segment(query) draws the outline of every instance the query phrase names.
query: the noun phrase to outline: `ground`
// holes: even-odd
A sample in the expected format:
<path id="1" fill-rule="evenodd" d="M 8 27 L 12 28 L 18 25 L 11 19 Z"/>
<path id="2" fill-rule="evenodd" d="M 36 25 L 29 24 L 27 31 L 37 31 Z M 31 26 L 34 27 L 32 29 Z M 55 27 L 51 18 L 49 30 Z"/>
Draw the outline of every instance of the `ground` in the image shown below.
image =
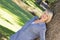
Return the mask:
<path id="1" fill-rule="evenodd" d="M 46 40 L 60 40 L 60 0 L 58 0 L 57 3 L 54 4 L 54 8 L 52 8 L 54 11 L 54 16 L 51 22 L 47 24 L 47 31 L 46 36 Z"/>

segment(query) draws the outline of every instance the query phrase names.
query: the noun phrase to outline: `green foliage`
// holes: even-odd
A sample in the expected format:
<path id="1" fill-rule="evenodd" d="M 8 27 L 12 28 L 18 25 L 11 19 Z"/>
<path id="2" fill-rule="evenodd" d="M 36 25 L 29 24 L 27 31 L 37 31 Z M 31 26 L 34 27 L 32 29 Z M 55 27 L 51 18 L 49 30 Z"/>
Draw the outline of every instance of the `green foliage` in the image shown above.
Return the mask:
<path id="1" fill-rule="evenodd" d="M 10 11 L 17 16 L 21 18 L 20 20 L 24 23 L 26 23 L 24 22 L 28 19 L 26 18 L 31 18 L 33 16 L 31 14 L 23 10 L 19 7 L 13 2 L 10 0 L 1 0 L 0 2 L 2 7 L 8 10 L 9 11 Z M 25 19 L 22 19 L 23 18 Z"/>
<path id="2" fill-rule="evenodd" d="M 56 2 L 58 0 L 47 0 L 50 4 Z"/>
<path id="3" fill-rule="evenodd" d="M 24 0 L 22 1 L 30 7 L 30 11 L 33 11 L 39 18 L 43 13 L 44 9 L 35 1 L 37 0 Z M 29 11 L 29 10 L 28 9 L 28 11 Z"/>
<path id="4" fill-rule="evenodd" d="M 14 32 L 0 25 L 0 33 L 4 36 L 6 36 L 6 38 L 10 38 L 8 37 L 15 33 L 16 32 Z"/>
<path id="5" fill-rule="evenodd" d="M 16 27 L 17 30 L 17 26 L 18 28 L 23 26 L 28 20 L 31 20 L 29 19 L 33 17 L 33 15 L 19 7 L 18 5 L 13 2 L 11 1 L 13 0 L 0 0 L 0 33 L 2 33 L 2 34 L 7 36 L 8 37 L 12 35 L 14 33 L 13 30 L 15 30 L 15 29 L 11 29 L 8 27 L 14 28 L 12 27 Z"/>

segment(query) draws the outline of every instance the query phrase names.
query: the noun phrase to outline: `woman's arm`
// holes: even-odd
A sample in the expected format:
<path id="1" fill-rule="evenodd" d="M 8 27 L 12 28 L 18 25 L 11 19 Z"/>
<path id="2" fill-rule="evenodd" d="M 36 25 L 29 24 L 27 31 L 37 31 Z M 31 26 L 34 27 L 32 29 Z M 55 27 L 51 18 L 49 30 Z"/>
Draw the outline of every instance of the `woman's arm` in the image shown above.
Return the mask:
<path id="1" fill-rule="evenodd" d="M 40 34 L 40 40 L 45 40 L 45 31 L 41 31 Z"/>
<path id="2" fill-rule="evenodd" d="M 46 28 L 46 24 L 44 23 L 42 23 L 40 29 L 41 27 L 40 32 L 40 40 L 45 40 L 46 38 L 45 39 Z"/>

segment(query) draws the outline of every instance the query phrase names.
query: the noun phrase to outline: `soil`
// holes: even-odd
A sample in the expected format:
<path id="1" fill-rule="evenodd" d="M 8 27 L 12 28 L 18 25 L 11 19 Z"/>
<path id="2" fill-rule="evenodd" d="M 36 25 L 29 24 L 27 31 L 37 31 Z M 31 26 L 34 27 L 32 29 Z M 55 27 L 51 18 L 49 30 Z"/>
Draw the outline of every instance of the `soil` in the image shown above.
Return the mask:
<path id="1" fill-rule="evenodd" d="M 60 40 L 60 0 L 58 0 L 57 3 L 55 3 L 53 8 L 52 8 L 54 11 L 54 16 L 51 22 L 47 24 L 47 31 L 46 36 L 46 40 Z"/>

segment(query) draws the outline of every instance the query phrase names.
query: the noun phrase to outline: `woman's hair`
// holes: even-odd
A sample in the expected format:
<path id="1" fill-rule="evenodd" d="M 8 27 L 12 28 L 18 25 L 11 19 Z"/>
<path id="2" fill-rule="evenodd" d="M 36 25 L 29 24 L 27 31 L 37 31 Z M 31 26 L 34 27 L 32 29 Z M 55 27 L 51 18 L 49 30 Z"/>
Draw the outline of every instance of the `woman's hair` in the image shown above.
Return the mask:
<path id="1" fill-rule="evenodd" d="M 49 10 L 46 10 L 45 12 L 48 16 L 48 20 L 47 18 L 46 23 L 49 23 L 51 20 L 53 16 L 53 12 Z"/>
<path id="2" fill-rule="evenodd" d="M 45 12 L 48 16 L 48 19 L 44 22 L 49 23 L 50 22 L 53 16 L 53 12 L 48 9 L 46 9 L 46 11 L 41 14 L 39 18 L 40 20 L 41 18 L 41 17 Z M 33 16 L 37 16 L 34 12 L 30 12 Z"/>

